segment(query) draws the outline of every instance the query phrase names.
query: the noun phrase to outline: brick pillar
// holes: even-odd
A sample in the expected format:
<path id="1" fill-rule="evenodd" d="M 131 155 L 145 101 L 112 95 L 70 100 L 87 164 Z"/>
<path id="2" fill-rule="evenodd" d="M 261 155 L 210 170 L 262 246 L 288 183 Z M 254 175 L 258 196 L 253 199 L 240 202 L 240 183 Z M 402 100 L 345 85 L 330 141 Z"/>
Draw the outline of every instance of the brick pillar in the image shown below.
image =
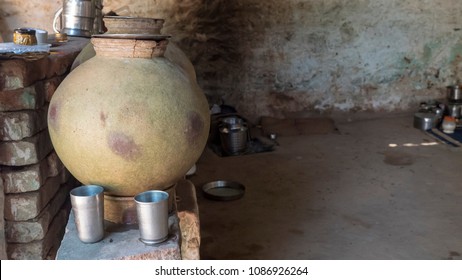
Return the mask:
<path id="1" fill-rule="evenodd" d="M 22 56 L 8 57 L 4 55 L 0 56 L 0 200 L 3 206 L 0 210 L 0 259 L 44 259 L 55 253 L 61 241 L 68 218 L 70 209 L 68 198 L 69 190 L 79 184 L 65 168 L 53 149 L 47 128 L 47 116 L 48 104 L 55 90 L 68 73 L 73 61 L 82 48 L 88 43 L 88 39 L 80 38 L 71 38 L 67 44 L 51 49 L 50 55 Z"/>

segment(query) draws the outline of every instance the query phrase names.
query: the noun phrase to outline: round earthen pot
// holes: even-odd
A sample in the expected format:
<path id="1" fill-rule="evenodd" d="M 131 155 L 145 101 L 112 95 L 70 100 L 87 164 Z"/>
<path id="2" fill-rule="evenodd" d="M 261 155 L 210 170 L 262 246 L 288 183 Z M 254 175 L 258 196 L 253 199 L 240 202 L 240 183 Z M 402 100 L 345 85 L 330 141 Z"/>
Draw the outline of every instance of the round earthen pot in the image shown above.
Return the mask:
<path id="1" fill-rule="evenodd" d="M 97 55 L 78 67 L 67 76 L 57 89 L 50 103 L 48 115 L 48 125 L 52 142 L 59 157 L 72 174 L 83 184 L 95 184 L 104 186 L 107 194 L 115 196 L 132 196 L 149 189 L 166 189 L 183 177 L 200 156 L 205 146 L 209 130 L 210 120 L 207 100 L 198 86 L 175 64 L 163 56 L 168 41 L 162 39 L 150 40 L 124 39 L 102 36 L 91 38 Z"/>

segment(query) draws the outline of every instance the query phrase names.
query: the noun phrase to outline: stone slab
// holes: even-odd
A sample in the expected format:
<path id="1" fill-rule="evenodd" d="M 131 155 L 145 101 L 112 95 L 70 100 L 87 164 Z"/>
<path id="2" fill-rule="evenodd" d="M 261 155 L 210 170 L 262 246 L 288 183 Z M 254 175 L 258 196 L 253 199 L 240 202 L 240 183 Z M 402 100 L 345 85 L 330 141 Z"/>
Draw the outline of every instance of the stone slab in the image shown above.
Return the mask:
<path id="1" fill-rule="evenodd" d="M 47 126 L 47 119 L 48 105 L 46 105 L 41 108 L 37 110 L 26 110 L 10 112 L 0 112 L 0 140 L 7 141 L 16 140 L 20 140 L 24 138 L 30 137 L 45 129 Z"/>
<path id="2" fill-rule="evenodd" d="M 177 183 L 176 191 L 178 216 L 180 221 L 179 224 L 182 238 L 181 241 L 181 247 L 182 259 L 187 260 L 200 260 L 200 240 L 201 242 L 200 228 L 199 211 L 195 187 L 191 181 L 187 180 L 182 180 Z"/>
<path id="3" fill-rule="evenodd" d="M 8 141 L 0 142 L 0 165 L 15 166 L 21 166 L 33 164 L 37 163 L 41 160 L 53 150 L 53 148 L 49 134 L 47 130 L 43 130 L 37 134 L 32 137 L 26 138 L 22 140 L 18 141 Z"/>
<path id="4" fill-rule="evenodd" d="M 47 178 L 57 176 L 60 171 L 64 169 L 64 165 L 53 150 L 47 157 L 36 164 L 27 166 L 13 167 L 3 166 L 0 170 L 0 182 L 3 184 L 5 193 L 23 193 L 38 190 L 45 182 Z"/>
<path id="5" fill-rule="evenodd" d="M 56 256 L 56 260 L 177 260 L 181 259 L 179 220 L 176 213 L 169 214 L 169 238 L 165 241 L 159 244 L 151 246 L 146 245 L 139 240 L 140 234 L 137 225 L 124 225 L 105 222 L 105 229 L 106 233 L 104 239 L 96 243 L 90 244 L 86 244 L 81 242 L 78 237 L 73 214 L 72 211 L 66 227 L 66 232 Z"/>
<path id="6" fill-rule="evenodd" d="M 27 243 L 38 240 L 42 240 L 46 235 L 49 229 L 50 224 L 62 207 L 65 202 L 69 197 L 70 190 L 76 186 L 76 181 L 71 178 L 71 180 L 61 185 L 57 193 L 50 202 L 43 210 L 37 218 L 26 221 L 6 221 L 6 241 L 9 243 Z"/>
<path id="7" fill-rule="evenodd" d="M 36 218 L 58 191 L 62 183 L 67 181 L 71 175 L 65 168 L 58 176 L 48 178 L 43 186 L 37 191 L 18 194 L 7 194 L 5 197 L 5 219 L 9 221 L 25 221 Z"/>

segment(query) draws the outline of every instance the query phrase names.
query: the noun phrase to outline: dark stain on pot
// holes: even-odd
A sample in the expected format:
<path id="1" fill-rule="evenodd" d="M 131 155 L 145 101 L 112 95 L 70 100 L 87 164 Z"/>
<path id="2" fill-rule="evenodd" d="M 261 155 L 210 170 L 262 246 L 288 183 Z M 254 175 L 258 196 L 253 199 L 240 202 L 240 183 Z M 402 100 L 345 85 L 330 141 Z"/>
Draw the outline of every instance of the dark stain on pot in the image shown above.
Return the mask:
<path id="1" fill-rule="evenodd" d="M 383 154 L 385 155 L 384 162 L 387 164 L 397 166 L 408 166 L 413 164 L 414 162 L 414 157 L 411 155 L 407 153 L 399 151 L 387 151 Z"/>
<path id="2" fill-rule="evenodd" d="M 111 132 L 107 138 L 107 142 L 111 150 L 116 154 L 122 157 L 127 160 L 135 160 L 142 154 L 139 147 L 130 136 L 120 132 Z"/>
<path id="3" fill-rule="evenodd" d="M 100 113 L 100 118 L 102 126 L 105 127 L 106 123 L 107 116 L 102 110 Z"/>
<path id="4" fill-rule="evenodd" d="M 187 123 L 184 131 L 188 142 L 189 144 L 194 145 L 197 143 L 199 135 L 200 136 L 201 135 L 204 128 L 204 122 L 203 122 L 201 117 L 198 113 L 194 111 L 190 111 L 187 115 Z"/>
<path id="5" fill-rule="evenodd" d="M 60 108 L 59 104 L 53 103 L 49 109 L 49 123 L 55 130 L 58 129 L 58 120 L 59 106 Z"/>

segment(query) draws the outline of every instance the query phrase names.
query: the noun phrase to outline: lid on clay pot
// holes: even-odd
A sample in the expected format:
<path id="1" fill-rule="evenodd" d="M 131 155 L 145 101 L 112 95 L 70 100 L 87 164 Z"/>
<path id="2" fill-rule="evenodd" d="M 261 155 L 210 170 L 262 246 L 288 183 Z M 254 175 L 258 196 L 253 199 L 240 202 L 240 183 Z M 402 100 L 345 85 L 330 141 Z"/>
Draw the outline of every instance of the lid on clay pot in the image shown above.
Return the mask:
<path id="1" fill-rule="evenodd" d="M 164 19 L 150 18 L 137 17 L 121 16 L 105 16 L 103 18 L 104 24 L 107 29 L 106 33 L 117 34 L 160 34 L 160 30 L 162 29 L 164 23 Z"/>

